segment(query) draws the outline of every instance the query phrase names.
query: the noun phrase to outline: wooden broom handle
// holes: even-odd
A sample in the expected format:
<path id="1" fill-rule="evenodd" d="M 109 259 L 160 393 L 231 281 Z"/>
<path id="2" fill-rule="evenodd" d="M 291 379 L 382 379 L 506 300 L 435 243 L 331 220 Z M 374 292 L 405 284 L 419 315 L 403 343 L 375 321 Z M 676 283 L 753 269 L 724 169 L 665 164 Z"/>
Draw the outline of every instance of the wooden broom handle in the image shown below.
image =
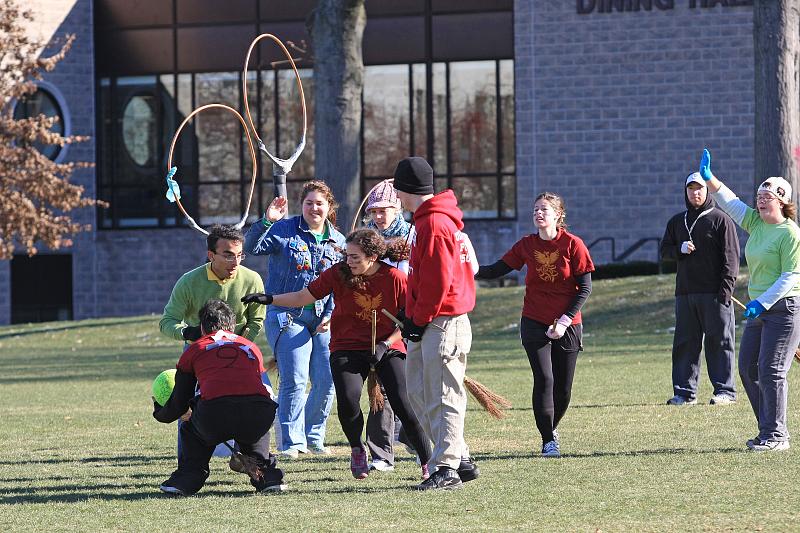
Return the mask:
<path id="1" fill-rule="evenodd" d="M 746 309 L 746 307 L 742 302 L 735 298 L 736 297 L 731 296 L 731 299 L 732 301 L 743 309 Z"/>

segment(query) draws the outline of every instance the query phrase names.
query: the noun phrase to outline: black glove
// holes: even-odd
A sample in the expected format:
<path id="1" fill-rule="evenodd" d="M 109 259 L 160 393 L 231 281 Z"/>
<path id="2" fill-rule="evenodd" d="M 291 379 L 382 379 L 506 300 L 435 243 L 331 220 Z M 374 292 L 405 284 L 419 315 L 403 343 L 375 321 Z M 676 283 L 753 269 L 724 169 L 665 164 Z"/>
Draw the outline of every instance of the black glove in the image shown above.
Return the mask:
<path id="1" fill-rule="evenodd" d="M 202 335 L 201 326 L 186 326 L 182 331 L 182 335 L 184 339 L 188 341 L 193 342 L 199 339 Z"/>
<path id="2" fill-rule="evenodd" d="M 406 319 L 405 309 L 403 308 L 399 308 L 396 317 L 400 322 L 404 322 Z"/>
<path id="3" fill-rule="evenodd" d="M 412 318 L 405 318 L 403 321 L 403 325 L 401 329 L 403 338 L 405 338 L 411 342 L 420 342 L 427 325 L 419 326 L 414 323 Z"/>
<path id="4" fill-rule="evenodd" d="M 390 344 L 384 340 L 383 342 L 377 343 L 376 346 L 375 354 L 370 354 L 369 358 L 369 363 L 371 368 L 375 368 L 380 362 L 385 354 L 390 348 Z"/>
<path id="5" fill-rule="evenodd" d="M 252 293 L 248 294 L 241 298 L 241 302 L 246 304 L 253 303 L 258 303 L 264 305 L 268 305 L 272 304 L 273 300 L 273 296 L 268 294 L 262 293 Z"/>

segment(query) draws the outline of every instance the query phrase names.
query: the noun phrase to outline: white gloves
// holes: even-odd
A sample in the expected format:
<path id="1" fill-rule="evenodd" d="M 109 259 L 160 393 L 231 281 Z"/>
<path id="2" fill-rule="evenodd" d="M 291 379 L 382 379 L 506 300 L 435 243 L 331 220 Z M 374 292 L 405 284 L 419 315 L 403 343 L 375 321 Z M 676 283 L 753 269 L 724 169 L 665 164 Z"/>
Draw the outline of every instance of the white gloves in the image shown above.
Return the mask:
<path id="1" fill-rule="evenodd" d="M 692 241 L 684 241 L 681 245 L 680 251 L 684 254 L 691 254 L 696 249 Z"/>
<path id="2" fill-rule="evenodd" d="M 557 320 L 555 324 L 550 326 L 547 331 L 546 334 L 549 338 L 554 339 L 559 339 L 565 334 L 566 328 L 570 326 L 572 322 L 571 318 L 564 314 Z"/>

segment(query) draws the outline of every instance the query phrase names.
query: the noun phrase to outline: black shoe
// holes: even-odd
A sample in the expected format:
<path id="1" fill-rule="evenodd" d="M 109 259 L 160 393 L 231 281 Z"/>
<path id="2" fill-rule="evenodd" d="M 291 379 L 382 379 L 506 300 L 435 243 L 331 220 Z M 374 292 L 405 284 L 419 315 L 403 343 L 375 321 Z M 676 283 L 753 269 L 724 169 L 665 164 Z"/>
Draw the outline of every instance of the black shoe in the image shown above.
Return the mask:
<path id="1" fill-rule="evenodd" d="M 473 480 L 479 477 L 480 473 L 479 469 L 477 465 L 470 457 L 466 459 L 462 459 L 458 468 L 457 473 L 460 478 L 462 482 L 468 482 Z"/>
<path id="2" fill-rule="evenodd" d="M 461 488 L 463 484 L 455 469 L 447 467 L 440 467 L 437 471 L 432 474 L 428 479 L 419 484 L 416 488 L 421 491 L 436 489 L 451 490 Z"/>
<path id="3" fill-rule="evenodd" d="M 169 480 L 162 483 L 159 487 L 159 489 L 166 494 L 173 496 L 188 496 L 187 492 L 180 488 L 172 485 Z"/>
<path id="4" fill-rule="evenodd" d="M 287 491 L 290 488 L 285 484 L 281 481 L 275 481 L 252 483 L 256 489 L 256 493 L 278 493 Z"/>

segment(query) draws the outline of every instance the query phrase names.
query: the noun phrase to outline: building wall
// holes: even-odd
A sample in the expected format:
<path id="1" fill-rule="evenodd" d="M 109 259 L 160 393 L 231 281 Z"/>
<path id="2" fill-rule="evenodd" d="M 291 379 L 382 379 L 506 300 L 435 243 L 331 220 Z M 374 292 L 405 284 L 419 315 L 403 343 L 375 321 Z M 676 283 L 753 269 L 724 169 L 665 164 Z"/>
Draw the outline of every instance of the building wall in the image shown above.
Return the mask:
<path id="1" fill-rule="evenodd" d="M 530 210 L 535 193 L 549 189 L 565 197 L 569 227 L 589 244 L 602 236 L 615 238 L 617 256 L 640 238 L 661 237 L 669 216 L 685 208 L 682 197 L 685 175 L 697 169 L 703 146 L 712 152 L 714 172 L 747 202 L 753 196 L 753 130 L 754 116 L 752 6 L 702 8 L 705 0 L 637 2 L 520 0 L 515 3 L 515 84 L 519 218 L 514 233 L 520 235 L 530 232 Z M 597 263 L 611 262 L 610 245 L 602 242 L 590 250 Z M 629 259 L 655 260 L 657 243 L 649 243 Z M 606 5 L 633 6 L 651 4 L 653 10 L 599 12 Z M 594 6 L 592 13 L 578 14 L 578 8 Z"/>

